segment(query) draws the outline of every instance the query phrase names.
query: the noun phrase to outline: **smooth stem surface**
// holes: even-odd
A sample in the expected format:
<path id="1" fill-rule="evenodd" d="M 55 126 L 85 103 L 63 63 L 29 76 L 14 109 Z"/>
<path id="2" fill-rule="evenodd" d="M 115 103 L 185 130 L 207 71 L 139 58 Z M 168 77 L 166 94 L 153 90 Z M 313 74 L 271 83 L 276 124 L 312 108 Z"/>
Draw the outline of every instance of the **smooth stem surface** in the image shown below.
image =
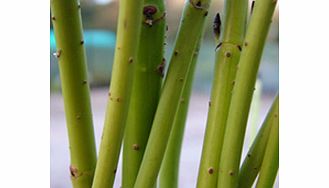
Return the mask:
<path id="1" fill-rule="evenodd" d="M 199 188 L 216 188 L 217 186 L 218 170 L 222 145 L 223 143 L 227 117 L 231 99 L 231 93 L 234 85 L 237 68 L 240 56 L 241 47 L 245 33 L 245 28 L 247 15 L 248 1 L 246 0 L 225 0 L 224 30 L 223 35 L 221 38 L 221 45 L 219 50 L 216 50 L 215 69 L 211 98 L 209 108 L 208 117 L 200 165 L 197 186 Z"/>
<path id="2" fill-rule="evenodd" d="M 182 143 L 184 134 L 185 126 L 188 110 L 189 105 L 190 97 L 192 90 L 193 81 L 195 69 L 198 57 L 201 39 L 200 38 L 196 49 L 188 72 L 188 76 L 184 86 L 183 91 L 178 108 L 176 113 L 175 118 L 171 132 L 163 161 L 161 165 L 161 168 L 159 176 L 159 188 L 178 188 L 179 170 L 179 165 Z"/>
<path id="3" fill-rule="evenodd" d="M 89 88 L 87 74 L 86 56 L 84 46 L 82 25 L 80 11 L 80 6 L 76 0 L 52 0 L 51 4 L 52 20 L 55 34 L 57 50 L 56 55 L 58 59 L 62 90 L 64 101 L 65 113 L 69 139 L 71 163 L 70 170 L 73 187 L 78 188 L 86 187 L 87 188 L 91 187 L 96 163 L 96 152 L 92 116 L 90 101 Z"/>
<path id="4" fill-rule="evenodd" d="M 253 95 L 250 111 L 251 112 L 249 116 L 250 120 L 250 137 L 248 145 L 251 146 L 256 136 L 257 132 L 258 125 L 259 125 L 261 100 L 262 92 L 262 82 L 259 78 L 256 80 L 255 87 L 255 91 Z"/>
<path id="5" fill-rule="evenodd" d="M 273 187 L 277 174 L 277 173 L 279 166 L 279 123 L 275 124 L 274 124 L 271 130 L 270 136 L 267 144 L 265 153 L 261 168 L 258 179 L 257 183 L 256 188 L 268 188 Z"/>
<path id="6" fill-rule="evenodd" d="M 121 0 L 119 8 L 119 19 L 118 24 L 116 48 L 112 73 L 111 85 L 110 86 L 104 126 L 98 161 L 97 163 L 94 181 L 93 188 L 99 188 L 112 187 L 114 182 L 121 145 L 126 119 L 128 112 L 129 100 L 131 89 L 133 74 L 133 67 L 136 61 L 136 58 L 142 20 L 143 1 L 129 0 Z"/>
<path id="7" fill-rule="evenodd" d="M 258 133 L 253 143 L 248 152 L 240 169 L 239 176 L 239 188 L 251 188 L 256 178 L 261 166 L 263 159 L 266 147 L 269 137 L 271 129 L 273 126 L 279 124 L 278 113 L 279 115 L 279 96 L 277 96 L 274 101 L 271 108 L 268 113 L 265 120 L 264 121 L 261 128 Z"/>
<path id="8" fill-rule="evenodd" d="M 238 175 L 243 143 L 250 105 L 253 93 L 259 65 L 267 35 L 276 3 L 276 1 L 270 0 L 258 0 L 255 4 L 254 10 L 249 23 L 239 63 L 235 84 L 232 95 L 230 107 L 228 115 L 226 128 L 220 162 L 220 166 L 218 184 L 218 188 L 236 188 L 238 185 Z"/>
<path id="9" fill-rule="evenodd" d="M 203 29 L 204 22 L 208 12 L 210 0 L 203 0 L 199 1 L 187 1 L 185 7 L 179 31 L 172 57 L 171 58 L 170 65 L 162 91 L 160 99 L 153 123 L 152 128 L 146 149 L 138 175 L 134 188 L 152 188 L 156 181 L 165 152 L 171 129 L 174 122 L 174 119 L 182 93 L 184 84 L 187 77 L 188 72 L 197 43 Z"/>
<path id="10" fill-rule="evenodd" d="M 133 188 L 143 156 L 146 146 L 160 94 L 161 82 L 163 75 L 164 66 L 165 61 L 163 57 L 164 49 L 164 37 L 166 25 L 165 18 L 165 10 L 163 0 L 146 0 L 144 3 L 144 16 L 139 45 L 139 50 L 134 72 L 133 86 L 126 128 L 124 137 L 123 156 L 123 169 L 122 186 L 125 188 Z M 148 11 L 153 8 L 157 10 L 155 14 L 148 15 Z M 147 24 L 149 20 L 155 22 L 151 25 Z"/>

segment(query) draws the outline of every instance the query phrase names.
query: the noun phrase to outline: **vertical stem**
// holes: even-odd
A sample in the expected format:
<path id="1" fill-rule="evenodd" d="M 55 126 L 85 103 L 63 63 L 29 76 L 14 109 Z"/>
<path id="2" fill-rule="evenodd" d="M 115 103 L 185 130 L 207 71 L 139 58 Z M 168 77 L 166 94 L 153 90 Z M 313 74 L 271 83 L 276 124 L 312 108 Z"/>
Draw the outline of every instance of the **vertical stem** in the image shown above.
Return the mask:
<path id="1" fill-rule="evenodd" d="M 177 111 L 175 117 L 172 130 L 171 131 L 168 143 L 163 161 L 161 165 L 161 168 L 159 176 L 159 182 L 160 188 L 177 188 L 178 186 L 179 168 L 179 164 L 182 144 L 185 127 L 189 104 L 191 92 L 192 91 L 193 79 L 196 65 L 200 46 L 201 38 L 200 38 L 198 43 L 188 72 L 187 79 L 184 86 L 183 91 Z"/>
<path id="2" fill-rule="evenodd" d="M 131 90 L 133 70 L 134 64 L 135 64 L 142 20 L 143 1 L 129 0 L 120 0 L 119 15 L 116 49 L 114 60 L 111 83 L 109 93 L 104 126 L 102 139 L 100 147 L 99 158 L 97 163 L 93 187 L 95 188 L 112 187 L 115 177 L 117 166 L 126 119 L 128 113 L 129 97 Z"/>
<path id="3" fill-rule="evenodd" d="M 144 5 L 144 18 L 141 31 L 141 35 L 139 45 L 139 50 L 134 72 L 133 86 L 127 122 L 124 139 L 123 154 L 123 171 L 122 186 L 125 188 L 132 188 L 134 185 L 146 146 L 159 98 L 161 85 L 165 63 L 163 56 L 164 50 L 164 37 L 166 25 L 165 18 L 165 9 L 163 0 L 145 0 Z"/>
<path id="4" fill-rule="evenodd" d="M 271 129 L 271 131 L 264 156 L 264 157 L 259 175 L 258 181 L 256 187 L 257 188 L 266 188 L 273 187 L 276 177 L 279 166 L 279 123 L 275 123 Z"/>
<path id="5" fill-rule="evenodd" d="M 213 188 L 217 187 L 218 170 L 226 125 L 227 115 L 229 110 L 231 98 L 231 93 L 234 85 L 237 68 L 240 56 L 242 43 L 245 33 L 248 4 L 248 0 L 226 0 L 225 3 L 224 27 L 223 35 L 219 44 L 220 50 L 216 49 L 215 71 L 212 89 L 211 100 L 209 107 L 208 117 L 200 165 L 197 186 L 199 188 Z"/>
<path id="6" fill-rule="evenodd" d="M 257 129 L 259 124 L 259 119 L 260 113 L 259 115 L 260 109 L 261 98 L 262 92 L 262 83 L 260 79 L 257 79 L 255 85 L 255 91 L 253 95 L 250 111 L 251 112 L 249 117 L 250 119 L 250 137 L 248 145 L 251 146 L 255 138 L 257 133 Z"/>
<path id="7" fill-rule="evenodd" d="M 90 101 L 89 88 L 87 76 L 87 71 L 86 58 L 84 46 L 82 25 L 80 11 L 80 6 L 76 0 L 52 0 L 51 3 L 52 18 L 56 41 L 57 50 L 56 55 L 58 59 L 61 82 L 66 118 L 69 139 L 71 162 L 70 170 L 73 187 L 79 188 L 86 187 L 91 187 L 96 163 L 96 154 L 92 116 Z"/>
<path id="8" fill-rule="evenodd" d="M 166 80 L 162 89 L 162 93 L 160 99 L 153 123 L 152 128 L 141 166 L 135 184 L 134 188 L 150 188 L 154 186 L 159 172 L 161 163 L 163 158 L 176 112 L 183 89 L 184 83 L 187 77 L 188 72 L 197 43 L 203 29 L 205 18 L 207 16 L 210 0 L 189 0 L 186 4 L 174 50 L 171 60 Z"/>
<path id="9" fill-rule="evenodd" d="M 242 149 L 245 132 L 249 111 L 251 101 L 253 93 L 259 65 L 263 49 L 277 0 L 257 0 L 249 23 L 239 63 L 235 84 L 233 91 L 227 122 L 221 157 L 218 184 L 218 188 L 222 187 L 229 188 L 234 188 L 238 186 L 238 175 Z"/>
<path id="10" fill-rule="evenodd" d="M 279 110 L 279 97 L 278 94 L 274 101 L 271 108 L 266 117 L 261 128 L 258 133 L 251 147 L 248 152 L 240 169 L 239 176 L 239 188 L 250 188 L 253 184 L 256 178 L 261 166 L 263 159 L 266 147 L 269 137 L 271 129 L 274 125 L 279 124 L 278 118 Z"/>

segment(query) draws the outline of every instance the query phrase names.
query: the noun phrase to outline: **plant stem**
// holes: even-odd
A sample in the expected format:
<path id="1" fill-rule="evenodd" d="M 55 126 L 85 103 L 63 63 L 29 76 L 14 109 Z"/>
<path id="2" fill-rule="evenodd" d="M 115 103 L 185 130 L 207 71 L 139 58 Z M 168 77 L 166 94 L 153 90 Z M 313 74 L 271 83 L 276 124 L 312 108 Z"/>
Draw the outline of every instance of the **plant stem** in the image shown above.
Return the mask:
<path id="1" fill-rule="evenodd" d="M 218 188 L 224 187 L 227 188 L 234 188 L 238 186 L 238 175 L 242 149 L 245 132 L 249 111 L 251 101 L 260 61 L 266 38 L 269 28 L 276 3 L 276 0 L 258 0 L 255 4 L 254 10 L 249 23 L 239 63 L 235 84 L 233 91 L 227 122 L 221 157 L 218 183 Z"/>
<path id="2" fill-rule="evenodd" d="M 96 153 L 91 106 L 87 73 L 86 57 L 83 43 L 83 32 L 80 11 L 80 6 L 76 0 L 66 1 L 68 0 L 52 0 L 51 3 L 52 18 L 56 40 L 57 51 L 55 55 L 56 55 L 58 59 L 62 90 L 62 94 L 64 99 L 64 103 L 69 140 L 70 148 L 71 164 L 70 168 L 72 184 L 76 188 L 91 187 L 96 163 Z"/>
<path id="3" fill-rule="evenodd" d="M 234 81 L 240 56 L 240 51 L 245 33 L 248 4 L 248 0 L 226 0 L 225 3 L 224 28 L 223 35 L 220 43 L 221 45 L 219 50 L 216 49 L 216 63 L 210 104 L 204 141 L 197 185 L 198 188 L 213 188 L 217 187 L 218 169 L 224 137 L 227 117 L 231 99 L 231 93 L 234 85 Z"/>
<path id="4" fill-rule="evenodd" d="M 150 188 L 154 186 L 159 172 L 161 163 L 163 158 L 174 119 L 181 96 L 185 81 L 187 78 L 188 70 L 192 61 L 193 54 L 197 45 L 197 43 L 203 29 L 205 18 L 208 13 L 207 11 L 209 6 L 210 0 L 201 0 L 197 2 L 194 0 L 190 0 L 185 7 L 181 23 L 173 54 L 170 62 L 170 66 L 167 75 L 166 80 L 162 89 L 162 93 L 160 99 L 153 123 L 151 132 L 139 172 L 135 184 L 134 188 Z"/>
<path id="5" fill-rule="evenodd" d="M 273 103 L 271 108 L 266 117 L 261 128 L 258 133 L 250 149 L 249 150 L 247 155 L 240 169 L 239 176 L 239 188 L 250 188 L 253 184 L 256 178 L 262 163 L 266 147 L 269 137 L 271 129 L 273 126 L 279 123 L 278 119 L 279 109 L 279 96 L 277 95 Z"/>
<path id="6" fill-rule="evenodd" d="M 199 40 L 188 72 L 188 76 L 184 86 L 183 91 L 177 111 L 175 117 L 172 130 L 171 131 L 163 162 L 162 162 L 159 176 L 159 180 L 160 188 L 177 188 L 178 186 L 179 169 L 179 165 L 182 143 L 184 134 L 185 126 L 188 110 L 191 92 L 192 91 L 193 79 L 199 51 L 201 38 Z"/>
<path id="7" fill-rule="evenodd" d="M 271 129 L 271 130 L 264 157 L 259 175 L 258 180 L 256 187 L 257 188 L 266 188 L 273 187 L 276 177 L 279 166 L 279 123 L 275 123 Z"/>
<path id="8" fill-rule="evenodd" d="M 250 137 L 248 145 L 251 146 L 255 138 L 257 133 L 257 129 L 259 124 L 260 108 L 261 99 L 262 91 L 262 81 L 259 79 L 257 79 L 255 85 L 255 91 L 253 95 L 250 111 L 251 112 L 249 117 L 250 119 Z"/>
<path id="9" fill-rule="evenodd" d="M 114 182 L 121 145 L 126 119 L 128 112 L 129 103 L 133 74 L 133 69 L 136 59 L 138 45 L 142 20 L 143 1 L 129 0 L 121 0 L 119 8 L 119 17 L 117 35 L 116 50 L 114 60 L 111 83 L 109 93 L 102 139 L 100 147 L 99 158 L 97 163 L 93 187 L 94 188 L 112 187 Z"/>
<path id="10" fill-rule="evenodd" d="M 139 45 L 139 50 L 134 72 L 133 88 L 132 91 L 126 128 L 124 137 L 123 156 L 123 169 L 122 186 L 125 188 L 132 188 L 134 185 L 146 146 L 159 98 L 164 66 L 165 61 L 163 57 L 164 49 L 164 37 L 166 25 L 165 18 L 165 9 L 163 0 L 145 0 L 144 5 L 144 23 L 141 28 L 141 35 Z M 149 15 L 151 10 L 156 10 L 156 13 Z M 155 22 L 151 25 L 147 24 L 149 20 Z"/>

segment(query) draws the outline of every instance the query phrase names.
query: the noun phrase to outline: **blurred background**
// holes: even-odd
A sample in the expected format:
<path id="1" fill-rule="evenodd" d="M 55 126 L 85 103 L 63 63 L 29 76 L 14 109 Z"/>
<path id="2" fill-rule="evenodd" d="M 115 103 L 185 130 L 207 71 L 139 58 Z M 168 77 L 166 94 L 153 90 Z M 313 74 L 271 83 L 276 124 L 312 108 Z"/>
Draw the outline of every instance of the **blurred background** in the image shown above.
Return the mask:
<path id="1" fill-rule="evenodd" d="M 91 86 L 91 98 L 97 149 L 100 143 L 100 139 L 103 126 L 104 117 L 107 98 L 107 91 L 109 87 L 116 39 L 116 29 L 118 12 L 119 0 L 80 0 L 84 32 L 84 37 L 87 56 L 88 70 L 89 79 Z M 186 126 L 181 156 L 180 177 L 179 187 L 184 188 L 188 188 L 195 187 L 204 134 L 214 68 L 215 43 L 212 33 L 212 23 L 214 15 L 219 11 L 222 16 L 224 0 L 214 1 L 213 0 L 207 21 L 204 39 L 200 51 L 194 79 L 194 83 Z M 68 142 L 63 103 L 61 95 L 60 82 L 57 60 L 52 54 L 56 51 L 55 39 L 51 23 L 50 25 L 50 81 L 51 89 L 50 103 L 51 117 L 51 140 L 50 144 L 51 164 L 51 178 L 50 187 L 55 188 L 62 188 L 71 187 L 69 172 L 69 164 L 70 160 L 69 155 Z M 259 70 L 259 74 L 254 97 L 254 101 L 251 108 L 251 115 L 247 129 L 245 140 L 244 156 L 262 121 L 279 87 L 279 12 L 277 7 L 270 30 Z M 167 43 L 165 56 L 168 60 L 172 52 L 173 44 L 176 36 L 182 10 L 184 4 L 184 0 L 166 0 L 167 14 L 167 21 L 169 28 L 167 35 Z M 120 166 L 114 187 L 120 187 L 121 175 Z M 275 186 L 278 187 L 278 180 Z"/>

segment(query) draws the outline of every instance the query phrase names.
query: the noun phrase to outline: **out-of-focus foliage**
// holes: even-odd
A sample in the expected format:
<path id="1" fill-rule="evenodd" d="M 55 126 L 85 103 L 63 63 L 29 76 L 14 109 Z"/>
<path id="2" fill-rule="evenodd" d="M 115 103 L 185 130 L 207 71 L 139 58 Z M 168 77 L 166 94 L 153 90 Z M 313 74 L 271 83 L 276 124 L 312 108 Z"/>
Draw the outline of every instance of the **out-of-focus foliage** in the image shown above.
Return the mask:
<path id="1" fill-rule="evenodd" d="M 81 4 L 81 11 L 83 23 L 83 27 L 85 32 L 87 57 L 89 76 L 92 86 L 104 85 L 109 86 L 111 70 L 114 54 L 114 44 L 112 40 L 107 40 L 108 38 L 101 39 L 103 43 L 109 43 L 109 46 L 102 46 L 99 42 L 95 42 L 95 38 L 99 38 L 99 33 L 93 31 L 101 31 L 105 35 L 115 36 L 117 23 L 119 0 L 80 0 Z M 219 11 L 223 16 L 223 6 L 224 0 L 219 1 L 213 1 L 209 12 L 206 24 L 206 29 L 203 43 L 202 43 L 195 76 L 195 89 L 208 91 L 210 89 L 214 64 L 214 53 L 215 45 L 212 29 L 212 24 L 215 14 Z M 274 16 L 265 51 L 260 68 L 260 73 L 265 91 L 275 91 L 278 86 L 278 53 L 279 31 L 279 14 L 277 9 Z M 166 58 L 169 58 L 172 50 L 172 46 L 178 29 L 182 10 L 185 0 L 166 0 L 166 15 L 168 27 L 166 53 Z M 51 88 L 55 90 L 59 89 L 59 81 L 58 70 L 55 57 L 51 57 Z M 51 54 L 55 51 L 55 47 L 51 45 Z"/>

